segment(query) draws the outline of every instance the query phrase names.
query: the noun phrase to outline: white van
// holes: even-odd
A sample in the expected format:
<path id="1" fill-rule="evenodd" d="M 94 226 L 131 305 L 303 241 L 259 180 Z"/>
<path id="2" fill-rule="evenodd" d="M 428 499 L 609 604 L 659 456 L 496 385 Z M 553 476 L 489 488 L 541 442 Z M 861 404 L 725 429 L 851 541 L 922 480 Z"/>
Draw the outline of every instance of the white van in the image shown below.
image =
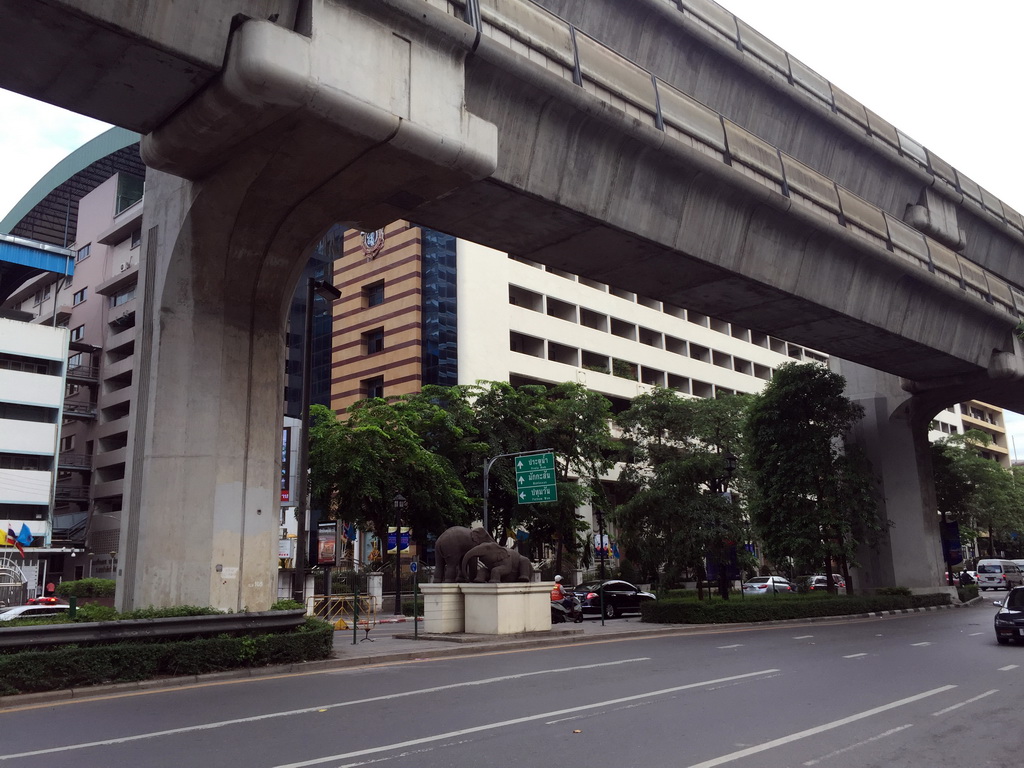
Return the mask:
<path id="1" fill-rule="evenodd" d="M 982 559 L 977 562 L 977 583 L 980 590 L 993 589 L 1011 589 L 1012 587 L 1024 585 L 1024 571 L 1011 560 L 993 559 Z"/>

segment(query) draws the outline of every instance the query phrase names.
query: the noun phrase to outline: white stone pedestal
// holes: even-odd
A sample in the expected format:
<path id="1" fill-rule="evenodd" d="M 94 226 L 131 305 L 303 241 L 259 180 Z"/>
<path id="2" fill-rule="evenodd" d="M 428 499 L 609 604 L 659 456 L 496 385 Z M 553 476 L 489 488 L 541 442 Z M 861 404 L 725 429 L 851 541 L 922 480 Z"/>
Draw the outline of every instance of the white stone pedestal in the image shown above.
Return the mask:
<path id="1" fill-rule="evenodd" d="M 423 632 L 444 634 L 451 633 L 460 633 L 465 631 L 465 612 L 463 594 L 458 583 L 428 583 L 419 585 L 424 601 L 424 610 Z"/>
<path id="2" fill-rule="evenodd" d="M 550 586 L 545 583 L 516 582 L 512 583 L 465 583 L 457 585 L 465 598 L 465 632 L 472 634 L 512 634 L 524 632 L 547 631 L 551 629 L 550 612 Z"/>

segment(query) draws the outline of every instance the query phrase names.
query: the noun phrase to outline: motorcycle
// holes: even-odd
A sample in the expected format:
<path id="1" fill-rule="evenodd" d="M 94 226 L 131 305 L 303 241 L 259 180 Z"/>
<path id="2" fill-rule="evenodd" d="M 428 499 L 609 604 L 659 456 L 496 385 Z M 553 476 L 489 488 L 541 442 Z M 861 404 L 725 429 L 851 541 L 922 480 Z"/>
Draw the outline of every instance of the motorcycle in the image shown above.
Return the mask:
<path id="1" fill-rule="evenodd" d="M 579 598 L 574 595 L 569 595 L 561 601 L 551 601 L 551 624 L 572 622 L 580 624 L 583 620 L 582 604 Z"/>

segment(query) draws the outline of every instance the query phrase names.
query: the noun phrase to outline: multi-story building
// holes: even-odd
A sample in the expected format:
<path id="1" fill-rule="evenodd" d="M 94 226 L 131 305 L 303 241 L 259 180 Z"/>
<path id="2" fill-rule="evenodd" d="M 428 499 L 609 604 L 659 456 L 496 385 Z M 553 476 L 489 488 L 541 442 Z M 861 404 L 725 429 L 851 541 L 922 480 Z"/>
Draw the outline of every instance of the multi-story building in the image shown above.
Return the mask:
<path id="1" fill-rule="evenodd" d="M 7 576 L 0 575 L 0 603 L 23 599 L 21 584 L 12 583 L 23 579 L 29 596 L 35 596 L 54 569 L 54 554 L 58 556 L 57 570 L 63 569 L 63 547 L 54 547 L 51 503 L 56 472 L 61 418 L 64 395 L 68 333 L 66 329 L 28 323 L 9 317 L 0 317 L 0 525 L 5 536 L 8 530 L 15 534 L 21 553 L 12 541 L 0 549 L 0 561 L 6 561 L 0 568 Z M 8 578 L 16 571 L 21 579 Z"/>
<path id="2" fill-rule="evenodd" d="M 481 380 L 507 381 L 513 384 L 577 382 L 608 397 L 616 410 L 623 409 L 634 396 L 657 387 L 671 388 L 686 396 L 712 398 L 723 394 L 759 392 L 780 364 L 793 360 L 827 362 L 820 354 L 755 331 L 433 231 L 398 222 L 374 233 L 348 232 L 342 256 L 335 263 L 335 282 L 343 296 L 335 306 L 332 407 L 339 412 L 363 397 L 408 395 L 428 384 L 471 384 Z M 586 507 L 579 512 L 593 526 L 592 511 Z"/>
<path id="3" fill-rule="evenodd" d="M 138 155 L 138 135 L 114 128 L 72 153 L 44 177 L 0 224 L 0 231 L 73 248 L 75 273 L 68 277 L 46 272 L 26 282 L 9 296 L 3 306 L 23 312 L 38 326 L 53 325 L 66 330 L 67 379 L 63 405 L 55 492 L 54 531 L 70 548 L 83 548 L 86 555 L 63 574 L 66 579 L 84 575 L 115 576 L 125 471 L 128 424 L 134 394 L 133 367 L 137 278 L 141 237 L 142 198 L 145 169 Z"/>

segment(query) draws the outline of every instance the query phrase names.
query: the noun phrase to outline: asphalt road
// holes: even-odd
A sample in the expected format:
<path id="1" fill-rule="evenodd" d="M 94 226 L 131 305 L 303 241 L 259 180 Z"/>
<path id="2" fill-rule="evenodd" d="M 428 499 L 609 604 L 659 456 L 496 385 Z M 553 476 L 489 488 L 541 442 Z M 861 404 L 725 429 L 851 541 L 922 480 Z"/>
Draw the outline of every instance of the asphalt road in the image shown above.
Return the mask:
<path id="1" fill-rule="evenodd" d="M 674 768 L 820 766 L 827 768 L 1014 765 L 1020 761 L 1021 708 L 1024 704 L 1024 646 L 998 647 L 991 627 L 993 608 L 989 605 L 878 619 L 717 630 L 697 635 L 607 639 L 600 642 L 249 679 L 216 681 L 166 690 L 113 692 L 105 697 L 6 709 L 0 713 L 0 767 L 90 766 L 287 768 L 386 765 L 400 768 L 634 766 Z"/>

